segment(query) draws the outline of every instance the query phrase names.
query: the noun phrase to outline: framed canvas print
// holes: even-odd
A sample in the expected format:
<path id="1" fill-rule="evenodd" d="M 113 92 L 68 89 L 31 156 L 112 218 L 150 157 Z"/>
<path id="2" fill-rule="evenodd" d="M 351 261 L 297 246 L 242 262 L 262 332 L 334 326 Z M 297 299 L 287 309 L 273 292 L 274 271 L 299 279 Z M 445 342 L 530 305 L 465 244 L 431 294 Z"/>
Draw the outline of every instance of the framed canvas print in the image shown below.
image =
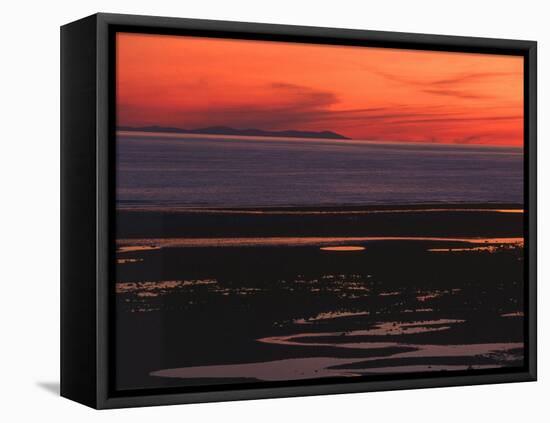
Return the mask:
<path id="1" fill-rule="evenodd" d="M 93 407 L 103 408 L 536 380 L 536 143 L 536 42 L 104 14 L 97 14 L 61 27 L 62 77 L 62 310 L 62 395 Z"/>

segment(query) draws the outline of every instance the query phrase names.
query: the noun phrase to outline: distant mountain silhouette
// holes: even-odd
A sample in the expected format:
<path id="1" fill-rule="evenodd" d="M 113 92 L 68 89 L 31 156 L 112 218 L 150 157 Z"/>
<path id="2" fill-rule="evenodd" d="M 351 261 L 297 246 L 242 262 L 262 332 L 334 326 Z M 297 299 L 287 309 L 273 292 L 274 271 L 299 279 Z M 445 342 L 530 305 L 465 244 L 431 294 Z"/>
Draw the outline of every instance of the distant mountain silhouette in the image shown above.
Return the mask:
<path id="1" fill-rule="evenodd" d="M 123 131 L 156 132 L 171 133 L 194 134 L 230 135 L 239 136 L 252 136 L 275 137 L 310 138 L 346 139 L 351 139 L 340 134 L 330 131 L 322 131 L 318 132 L 312 131 L 288 130 L 280 131 L 267 131 L 253 128 L 247 129 L 238 129 L 222 126 L 215 126 L 190 130 L 186 129 L 171 127 L 153 126 L 137 127 L 121 126 L 116 129 Z"/>

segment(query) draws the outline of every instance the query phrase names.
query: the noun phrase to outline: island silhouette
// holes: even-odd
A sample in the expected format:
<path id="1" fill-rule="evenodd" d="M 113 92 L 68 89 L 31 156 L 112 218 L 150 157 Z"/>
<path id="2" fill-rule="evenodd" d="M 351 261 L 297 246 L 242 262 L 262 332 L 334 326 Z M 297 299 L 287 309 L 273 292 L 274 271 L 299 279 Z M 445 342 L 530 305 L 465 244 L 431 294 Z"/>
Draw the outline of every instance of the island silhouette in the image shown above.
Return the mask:
<path id="1" fill-rule="evenodd" d="M 339 139 L 352 139 L 332 131 L 311 131 L 293 130 L 271 131 L 263 130 L 254 128 L 240 129 L 224 126 L 216 126 L 194 129 L 186 129 L 174 127 L 166 127 L 154 125 L 150 126 L 135 127 L 129 126 L 119 126 L 116 130 L 123 131 L 154 132 L 192 134 L 230 135 L 237 136 L 279 137 L 300 138 L 316 138 Z"/>

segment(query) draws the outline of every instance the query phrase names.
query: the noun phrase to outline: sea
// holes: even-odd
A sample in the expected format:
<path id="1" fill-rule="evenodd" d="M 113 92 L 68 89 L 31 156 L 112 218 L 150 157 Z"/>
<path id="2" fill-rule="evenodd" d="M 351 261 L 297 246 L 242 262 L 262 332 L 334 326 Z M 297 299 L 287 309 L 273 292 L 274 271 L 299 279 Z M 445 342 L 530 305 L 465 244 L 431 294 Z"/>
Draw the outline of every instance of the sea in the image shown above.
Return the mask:
<path id="1" fill-rule="evenodd" d="M 196 207 L 238 207 L 319 206 L 444 203 L 523 203 L 523 149 L 512 147 L 469 145 L 454 145 L 348 140 L 251 137 L 127 132 L 118 132 L 116 140 L 116 195 L 118 208 Z"/>

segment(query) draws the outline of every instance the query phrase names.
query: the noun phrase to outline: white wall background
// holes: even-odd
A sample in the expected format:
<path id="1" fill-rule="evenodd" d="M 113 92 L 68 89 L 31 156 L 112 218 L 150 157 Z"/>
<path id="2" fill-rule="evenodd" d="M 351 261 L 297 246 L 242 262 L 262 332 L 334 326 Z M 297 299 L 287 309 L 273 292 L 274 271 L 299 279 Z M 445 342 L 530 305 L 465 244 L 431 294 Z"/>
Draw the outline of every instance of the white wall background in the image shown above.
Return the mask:
<path id="1" fill-rule="evenodd" d="M 2 6 L 0 104 L 3 119 L 0 140 L 1 221 L 0 344 L 0 419 L 5 422 L 42 420 L 111 421 L 206 421 L 272 422 L 309 420 L 314 422 L 379 421 L 436 422 L 495 421 L 499 422 L 542 421 L 548 418 L 549 368 L 546 358 L 549 337 L 542 333 L 548 326 L 550 315 L 546 284 L 549 274 L 550 228 L 547 222 L 549 216 L 550 152 L 549 125 L 550 37 L 547 2 L 539 0 L 466 0 L 447 2 L 438 0 L 350 1 L 344 0 L 322 1 L 277 0 L 267 1 L 226 0 L 174 1 L 161 0 L 29 1 L 5 1 Z M 96 412 L 57 396 L 59 337 L 59 26 L 98 11 L 273 23 L 538 40 L 539 44 L 539 339 L 539 382 L 529 383 L 391 392 L 164 407 Z"/>

